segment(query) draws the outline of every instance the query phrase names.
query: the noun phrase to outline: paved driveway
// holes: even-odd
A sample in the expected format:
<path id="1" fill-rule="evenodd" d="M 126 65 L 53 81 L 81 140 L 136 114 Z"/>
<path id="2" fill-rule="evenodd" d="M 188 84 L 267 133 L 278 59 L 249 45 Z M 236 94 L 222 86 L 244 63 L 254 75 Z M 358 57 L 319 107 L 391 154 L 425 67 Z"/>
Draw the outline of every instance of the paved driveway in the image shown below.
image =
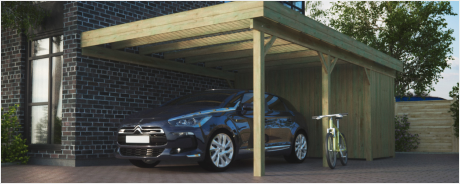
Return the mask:
<path id="1" fill-rule="evenodd" d="M 459 183 L 459 154 L 396 154 L 395 158 L 378 159 L 371 162 L 360 160 L 349 160 L 348 166 L 343 167 L 338 163 L 336 169 L 332 170 L 321 166 L 321 159 L 307 159 L 303 164 L 289 164 L 279 157 L 266 159 L 266 177 L 254 177 L 252 171 L 252 160 L 245 160 L 237 161 L 227 172 L 219 173 L 207 172 L 194 163 L 181 164 L 175 163 L 160 163 L 156 168 L 144 169 L 129 165 L 108 166 L 71 167 L 49 166 L 25 165 L 3 166 L 1 172 L 1 182 L 70 182 L 74 183 L 81 182 L 147 182 L 156 183 L 171 182 L 175 183 L 186 182 L 194 183 L 237 182 L 280 182 L 284 183 L 289 182 L 303 183 L 318 182 L 391 182 L 442 182 Z"/>

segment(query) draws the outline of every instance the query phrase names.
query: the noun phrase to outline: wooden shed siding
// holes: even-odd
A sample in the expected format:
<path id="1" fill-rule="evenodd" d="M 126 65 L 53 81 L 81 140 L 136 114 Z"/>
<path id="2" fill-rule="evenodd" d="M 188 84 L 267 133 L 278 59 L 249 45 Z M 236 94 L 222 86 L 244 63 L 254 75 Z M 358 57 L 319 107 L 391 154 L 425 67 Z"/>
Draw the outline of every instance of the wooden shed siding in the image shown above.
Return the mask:
<path id="1" fill-rule="evenodd" d="M 322 157 L 322 142 L 324 138 L 321 132 L 321 121 L 312 120 L 311 116 L 322 114 L 321 91 L 321 67 L 310 67 L 305 68 L 278 70 L 271 70 L 266 72 L 266 92 L 272 93 L 280 96 L 290 101 L 297 110 L 304 115 L 307 121 L 309 144 L 308 157 Z M 349 158 L 365 158 L 365 138 L 364 132 L 365 128 L 364 115 L 364 101 L 365 85 L 362 85 L 366 79 L 366 73 L 362 67 L 350 64 L 341 64 L 335 66 L 331 75 L 332 101 L 331 113 L 337 113 L 348 112 L 349 116 L 343 118 L 340 122 L 340 130 L 345 136 L 347 140 L 349 152 Z M 393 124 L 394 110 L 393 78 L 375 72 L 371 72 L 371 84 L 372 118 L 373 158 L 393 156 L 394 152 L 394 128 Z M 252 89 L 252 73 L 240 73 L 236 75 L 235 88 L 240 89 Z"/>
<path id="2" fill-rule="evenodd" d="M 385 157 L 394 156 L 394 79 L 390 77 L 371 71 L 371 88 L 372 124 L 372 138 L 373 154 L 373 158 L 378 158 Z"/>

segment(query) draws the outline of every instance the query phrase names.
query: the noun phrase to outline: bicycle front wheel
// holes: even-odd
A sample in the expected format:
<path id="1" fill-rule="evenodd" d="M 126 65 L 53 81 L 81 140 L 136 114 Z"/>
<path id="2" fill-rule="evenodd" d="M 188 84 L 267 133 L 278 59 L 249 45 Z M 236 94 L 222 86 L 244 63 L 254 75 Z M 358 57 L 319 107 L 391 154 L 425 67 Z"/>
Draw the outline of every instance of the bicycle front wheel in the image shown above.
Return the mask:
<path id="1" fill-rule="evenodd" d="M 334 138 L 332 134 L 330 133 L 329 132 L 326 136 L 325 146 L 326 152 L 326 158 L 328 165 L 331 169 L 334 169 L 336 165 L 336 154 L 334 150 L 333 149 L 333 140 Z"/>
<path id="2" fill-rule="evenodd" d="M 339 144 L 340 150 L 344 150 L 346 151 L 342 151 L 342 156 L 340 152 L 341 151 L 337 152 L 339 153 L 337 154 L 340 159 L 342 165 L 345 166 L 347 165 L 348 158 L 347 149 L 346 140 L 343 134 L 341 133 L 340 132 L 340 137 L 339 137 L 340 139 Z"/>

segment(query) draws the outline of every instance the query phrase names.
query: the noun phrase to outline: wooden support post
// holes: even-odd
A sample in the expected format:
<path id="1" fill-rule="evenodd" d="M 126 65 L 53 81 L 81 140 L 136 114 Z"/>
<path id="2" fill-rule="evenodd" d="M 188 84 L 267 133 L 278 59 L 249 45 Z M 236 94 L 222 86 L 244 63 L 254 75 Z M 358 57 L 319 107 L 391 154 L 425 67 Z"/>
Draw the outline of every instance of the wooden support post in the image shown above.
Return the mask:
<path id="1" fill-rule="evenodd" d="M 254 131 L 253 129 L 254 147 L 254 176 L 265 176 L 265 111 L 264 107 L 265 93 L 265 88 L 264 59 L 265 55 L 264 48 L 264 37 L 263 33 L 257 30 L 253 30 L 253 44 L 254 42 L 253 51 L 253 99 L 253 103 L 254 113 L 253 117 Z"/>
<path id="2" fill-rule="evenodd" d="M 332 60 L 332 57 L 329 55 L 326 59 L 323 54 L 324 53 L 318 52 L 318 55 L 320 59 L 322 66 L 322 99 L 322 115 L 326 115 L 331 113 L 331 107 L 329 103 L 331 100 L 331 73 L 337 59 Z M 325 142 L 326 133 L 328 126 L 328 118 L 323 118 L 322 121 L 322 130 L 321 128 L 322 135 L 321 140 L 323 141 L 322 146 L 323 163 L 323 167 L 328 167 L 326 157 L 325 146 Z"/>
<path id="3" fill-rule="evenodd" d="M 371 108 L 372 110 L 371 101 L 371 70 L 366 68 L 364 68 L 364 73 L 365 71 L 366 76 L 363 83 L 364 85 L 364 108 L 363 106 L 364 112 L 364 143 L 365 155 L 366 161 L 371 161 L 373 160 L 372 149 L 372 122 L 371 115 L 372 113 Z"/>
<path id="4" fill-rule="evenodd" d="M 234 89 L 233 84 L 232 86 L 231 80 L 227 79 L 227 82 L 230 88 L 233 89 Z"/>

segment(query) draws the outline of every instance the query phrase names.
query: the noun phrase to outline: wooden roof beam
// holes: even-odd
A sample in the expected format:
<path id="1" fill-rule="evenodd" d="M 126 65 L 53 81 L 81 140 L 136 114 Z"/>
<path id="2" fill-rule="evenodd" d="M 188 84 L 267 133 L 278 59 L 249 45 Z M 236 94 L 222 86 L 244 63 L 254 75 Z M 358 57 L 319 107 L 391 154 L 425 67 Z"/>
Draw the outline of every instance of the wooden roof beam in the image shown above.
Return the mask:
<path id="1" fill-rule="evenodd" d="M 287 65 L 278 65 L 265 67 L 265 71 L 286 70 L 284 69 L 296 69 L 310 67 L 317 67 L 321 65 L 319 62 L 312 62 L 310 63 L 293 64 Z M 239 73 L 252 73 L 253 71 L 253 69 L 251 68 L 247 68 L 243 69 L 239 69 L 238 72 Z"/>
<path id="2" fill-rule="evenodd" d="M 188 64 L 156 58 L 122 51 L 115 50 L 97 46 L 82 48 L 82 55 L 87 56 L 100 58 L 105 59 L 118 61 L 128 63 L 169 70 L 199 75 L 212 77 L 233 80 L 235 79 L 235 74 L 230 72 L 223 71 L 199 66 Z"/>
<path id="3" fill-rule="evenodd" d="M 312 50 L 308 50 L 306 51 L 301 51 L 291 52 L 276 54 L 268 54 L 265 59 L 265 61 L 282 60 L 287 59 L 302 58 L 300 57 L 317 56 L 317 52 Z M 243 58 L 233 59 L 220 61 L 208 62 L 204 66 L 209 67 L 226 66 L 231 65 L 248 64 L 253 62 L 253 57 L 247 57 Z"/>
<path id="4" fill-rule="evenodd" d="M 183 41 L 152 46 L 144 47 L 139 49 L 139 54 L 144 55 L 154 53 L 165 52 L 169 51 L 186 49 L 190 48 L 206 46 L 211 45 L 221 44 L 235 42 L 247 40 L 252 40 L 252 31 L 246 31 L 244 32 L 240 32 L 222 35 L 214 36 Z M 265 35 L 268 36 L 270 35 Z"/>
<path id="5" fill-rule="evenodd" d="M 251 28 L 252 28 L 280 38 L 302 46 L 308 48 L 312 49 L 351 63 L 364 67 L 394 78 L 395 76 L 395 70 L 400 69 L 399 67 L 390 68 L 384 65 L 379 64 L 371 60 L 350 52 L 324 42 L 314 37 L 295 30 L 281 24 L 262 18 L 252 19 Z"/>
<path id="6" fill-rule="evenodd" d="M 221 53 L 212 54 L 200 56 L 196 56 L 190 57 L 185 59 L 186 63 L 193 63 L 206 62 L 222 60 L 233 59 L 239 58 L 250 57 L 254 54 L 252 49 L 248 49 L 248 50 L 237 51 Z M 287 45 L 282 45 L 272 46 L 270 50 L 269 49 L 268 54 L 274 54 L 288 52 L 307 50 L 306 48 L 299 46 L 295 44 L 285 44 Z"/>
<path id="7" fill-rule="evenodd" d="M 252 39 L 251 41 L 237 43 L 231 44 L 222 45 L 210 47 L 201 48 L 197 49 L 189 50 L 182 51 L 170 53 L 165 53 L 164 56 L 165 59 L 170 59 L 183 58 L 195 56 L 205 55 L 217 53 L 226 52 L 236 51 L 243 50 L 252 49 L 253 45 Z M 281 39 L 277 39 L 273 44 L 273 46 L 289 44 L 291 43 Z M 265 45 L 270 40 L 268 36 L 264 41 L 265 41 Z"/>
<path id="8" fill-rule="evenodd" d="M 290 65 L 292 64 L 301 64 L 314 62 L 318 62 L 320 61 L 318 57 L 314 56 L 309 56 L 311 57 L 305 57 L 293 59 L 269 61 L 266 61 L 265 67 L 272 66 Z M 242 64 L 244 65 L 239 64 L 237 65 L 231 65 L 222 67 L 224 71 L 225 70 L 235 70 L 248 68 L 252 68 L 254 66 L 251 64 Z"/>

